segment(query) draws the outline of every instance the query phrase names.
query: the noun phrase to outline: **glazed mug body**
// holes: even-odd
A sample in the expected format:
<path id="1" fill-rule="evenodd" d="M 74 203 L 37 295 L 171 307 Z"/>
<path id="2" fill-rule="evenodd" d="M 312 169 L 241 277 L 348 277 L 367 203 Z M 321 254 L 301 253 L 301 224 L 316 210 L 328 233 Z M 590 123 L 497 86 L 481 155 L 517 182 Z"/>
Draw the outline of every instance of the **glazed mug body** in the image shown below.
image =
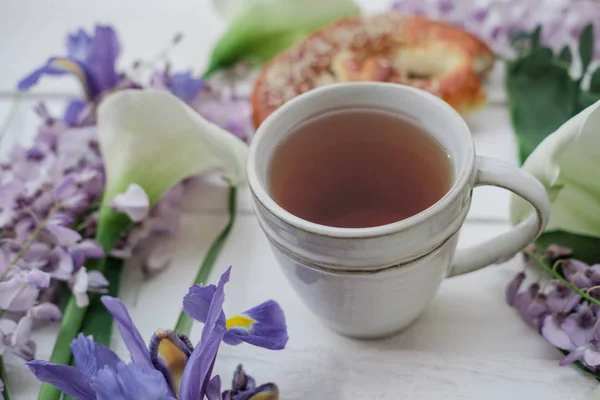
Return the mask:
<path id="1" fill-rule="evenodd" d="M 546 225 L 550 206 L 544 188 L 530 175 L 514 167 L 493 159 L 477 157 L 469 128 L 459 114 L 441 99 L 421 90 L 402 85 L 382 83 L 346 83 L 327 86 L 310 91 L 286 103 L 261 124 L 251 144 L 248 162 L 248 176 L 256 216 L 285 275 L 304 303 L 331 328 L 345 335 L 360 338 L 382 337 L 404 329 L 420 315 L 434 297 L 443 279 L 449 276 L 472 271 L 516 253 L 534 239 Z M 383 226 L 364 228 L 340 228 L 321 225 L 304 220 L 286 211 L 271 198 L 268 185 L 271 157 L 277 148 L 298 125 L 326 111 L 361 108 L 388 111 L 411 119 L 437 140 L 449 155 L 453 171 L 453 183 L 449 191 L 435 204 L 423 211 L 404 220 Z M 485 184 L 500 186 L 513 191 L 531 202 L 535 211 L 526 221 L 497 238 L 456 254 L 458 234 L 469 210 L 474 186 Z"/>

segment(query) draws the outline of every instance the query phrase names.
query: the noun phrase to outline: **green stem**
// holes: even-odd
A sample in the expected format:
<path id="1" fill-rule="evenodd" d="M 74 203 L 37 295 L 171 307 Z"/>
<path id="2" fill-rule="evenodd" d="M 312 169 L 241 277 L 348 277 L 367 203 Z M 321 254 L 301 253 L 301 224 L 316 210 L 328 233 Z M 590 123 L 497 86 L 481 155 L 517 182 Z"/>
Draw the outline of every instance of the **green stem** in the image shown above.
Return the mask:
<path id="1" fill-rule="evenodd" d="M 71 295 L 63 314 L 63 318 L 60 331 L 56 340 L 50 360 L 53 363 L 67 365 L 71 362 L 72 356 L 70 344 L 77 334 L 82 331 L 87 335 L 91 334 L 94 335 L 94 340 L 107 346 L 110 346 L 110 335 L 112 327 L 112 317 L 102 306 L 98 297 L 93 298 L 90 303 L 90 307 L 85 307 L 79 308 L 76 303 L 74 296 Z M 100 268 L 100 270 L 106 270 L 105 277 L 110 281 L 109 291 L 108 295 L 117 296 L 120 283 L 122 268 L 122 261 L 111 258 L 106 259 L 106 268 Z M 59 400 L 61 397 L 61 391 L 49 384 L 43 384 L 39 396 L 39 400 Z"/>
<path id="2" fill-rule="evenodd" d="M 8 381 L 5 364 L 4 365 L 4 360 L 2 356 L 0 356 L 0 378 L 4 384 L 3 397 L 4 400 L 9 400 L 12 398 L 11 397 L 8 385 Z"/>
<path id="3" fill-rule="evenodd" d="M 543 259 L 531 251 L 525 248 L 524 253 L 537 265 L 544 270 L 550 275 L 558 280 L 568 287 L 584 299 L 596 305 L 600 306 L 600 301 L 592 297 L 588 294 L 582 290 L 578 288 L 566 279 L 558 272 L 550 266 L 543 261 Z"/>
<path id="4" fill-rule="evenodd" d="M 104 306 L 101 301 L 100 296 L 94 296 L 91 301 L 81 327 L 81 331 L 85 336 L 92 335 L 95 342 L 102 344 L 110 349 L 113 323 L 113 317 Z M 110 283 L 107 295 L 114 297 L 118 297 L 119 289 L 122 276 L 124 261 L 113 258 L 108 258 L 106 262 L 105 273 L 105 277 Z M 76 400 L 75 398 L 65 395 L 62 400 Z M 74 360 L 71 360 L 71 365 L 75 366 Z"/>
<path id="5" fill-rule="evenodd" d="M 111 343 L 113 320 L 112 314 L 105 308 L 101 301 L 101 296 L 96 295 L 91 299 L 90 304 L 81 328 L 81 332 L 86 336 L 91 335 L 94 337 L 94 341 L 110 347 Z M 118 297 L 123 271 L 124 261 L 111 257 L 107 259 L 104 270 L 104 276 L 110 283 L 106 295 L 114 297 Z"/>
<path id="6" fill-rule="evenodd" d="M 216 238 L 209 249 L 202 263 L 194 280 L 193 284 L 201 284 L 207 281 L 217 258 L 227 239 L 233 225 L 235 221 L 237 189 L 232 185 L 229 189 L 228 207 L 229 219 L 226 225 Z M 178 334 L 189 335 L 191 331 L 193 321 L 182 309 L 174 329 Z"/>
<path id="7" fill-rule="evenodd" d="M 79 332 L 87 308 L 83 307 L 81 308 L 77 306 L 75 299 L 72 295 L 64 312 L 63 318 L 58 336 L 55 342 L 54 348 L 49 362 L 59 364 L 68 365 L 71 360 L 71 353 L 70 344 Z M 49 384 L 43 384 L 40 391 L 39 400 L 59 400 L 61 396 L 61 391 L 55 387 Z"/>

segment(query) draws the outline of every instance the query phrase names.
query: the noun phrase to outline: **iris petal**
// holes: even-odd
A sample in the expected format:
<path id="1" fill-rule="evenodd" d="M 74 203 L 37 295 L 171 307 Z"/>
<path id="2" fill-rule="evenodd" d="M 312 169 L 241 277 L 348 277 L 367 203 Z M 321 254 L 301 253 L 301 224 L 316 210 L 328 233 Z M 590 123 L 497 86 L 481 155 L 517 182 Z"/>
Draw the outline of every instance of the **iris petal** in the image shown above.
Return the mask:
<path id="1" fill-rule="evenodd" d="M 96 373 L 97 371 L 105 366 L 114 367 L 121 361 L 116 354 L 106 347 L 96 342 L 94 342 L 90 335 L 88 338 L 81 333 L 71 343 L 71 347 L 74 359 L 78 370 L 90 377 Z"/>
<path id="2" fill-rule="evenodd" d="M 59 389 L 65 393 L 80 400 L 96 400 L 96 395 L 88 383 L 88 377 L 78 370 L 72 367 L 59 364 L 55 364 L 39 360 L 35 360 L 27 363 L 28 367 L 38 380 L 52 385 Z"/>
<path id="3" fill-rule="evenodd" d="M 194 78 L 190 70 L 186 72 L 173 74 L 170 81 L 170 91 L 176 96 L 188 104 L 199 92 L 205 85 L 203 78 Z"/>
<path id="4" fill-rule="evenodd" d="M 238 316 L 233 317 L 227 320 L 227 331 L 224 337 L 224 341 L 228 344 L 233 345 L 237 345 L 243 342 L 273 350 L 280 350 L 284 348 L 287 343 L 288 339 L 287 331 L 284 314 L 277 302 L 270 300 L 246 311 Z"/>
<path id="5" fill-rule="evenodd" d="M 18 84 L 18 90 L 27 90 L 36 84 L 43 75 L 56 75 L 72 74 L 78 78 L 81 83 L 86 95 L 89 99 L 93 98 L 98 92 L 97 85 L 89 72 L 81 62 L 65 57 L 53 57 L 48 60 L 47 64 L 39 68 L 21 80 Z"/>
<path id="6" fill-rule="evenodd" d="M 193 348 L 185 336 L 178 336 L 171 330 L 157 330 L 153 336 L 150 343 L 150 355 L 152 362 L 157 369 L 162 372 L 173 392 L 178 395 L 184 370 L 188 360 L 193 350 Z"/>
<path id="7" fill-rule="evenodd" d="M 211 379 L 207 385 L 206 389 L 206 393 L 205 393 L 208 400 L 222 400 L 221 389 L 221 380 L 219 375 L 216 375 Z"/>
<path id="8" fill-rule="evenodd" d="M 186 314 L 192 318 L 200 322 L 205 323 L 207 318 L 211 300 L 213 299 L 217 287 L 214 285 L 201 286 L 196 284 L 190 288 L 183 300 L 183 307 Z M 218 319 L 220 324 L 225 325 L 225 315 L 222 311 Z"/>
<path id="9" fill-rule="evenodd" d="M 153 369 L 147 369 L 135 364 L 127 364 L 120 362 L 115 369 L 105 367 L 98 372 L 91 381 L 90 385 L 96 392 L 96 400 L 163 400 L 170 400 L 174 398 L 168 392 L 169 390 L 163 377 L 159 372 Z"/>
<path id="10" fill-rule="evenodd" d="M 200 343 L 195 349 L 190 357 L 187 368 L 185 368 L 181 386 L 180 400 L 195 400 L 203 398 L 207 386 L 211 376 L 219 346 L 225 332 L 225 322 L 221 321 L 222 309 L 224 301 L 224 286 L 229 280 L 231 267 L 229 267 L 226 272 L 222 275 L 212 297 L 206 318 L 206 322 L 203 328 Z"/>
<path id="11" fill-rule="evenodd" d="M 149 368 L 154 368 L 150 359 L 149 353 L 147 348 L 140 333 L 133 323 L 125 305 L 119 299 L 108 296 L 102 296 L 101 301 L 110 313 L 112 314 L 120 333 L 127 348 L 130 353 L 133 363 Z"/>
<path id="12" fill-rule="evenodd" d="M 108 26 L 96 25 L 94 33 L 91 42 L 86 65 L 93 76 L 97 85 L 97 93 L 104 92 L 117 86 L 119 82 L 119 74 L 115 71 L 116 61 L 120 53 L 120 45 L 116 33 L 112 27 Z"/>

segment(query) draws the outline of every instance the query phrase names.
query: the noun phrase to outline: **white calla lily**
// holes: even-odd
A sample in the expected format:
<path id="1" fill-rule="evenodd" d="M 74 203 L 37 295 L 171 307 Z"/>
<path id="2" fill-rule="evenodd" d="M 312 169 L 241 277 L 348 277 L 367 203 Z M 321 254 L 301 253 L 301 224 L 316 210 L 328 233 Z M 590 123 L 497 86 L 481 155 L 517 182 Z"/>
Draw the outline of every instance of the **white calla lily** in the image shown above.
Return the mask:
<path id="1" fill-rule="evenodd" d="M 600 238 L 600 181 L 599 177 L 600 163 L 600 102 L 597 102 L 569 120 L 540 143 L 523 164 L 523 168 L 533 174 L 545 187 L 552 201 L 551 215 L 546 231 L 563 231 L 575 234 Z M 511 219 L 514 225 L 525 219 L 532 211 L 530 206 L 519 197 L 513 196 L 511 202 Z"/>
<path id="2" fill-rule="evenodd" d="M 257 59 L 261 61 L 267 60 L 285 49 L 308 34 L 341 18 L 360 14 L 360 9 L 353 0 L 214 0 L 215 6 L 220 13 L 229 23 L 229 27 L 214 48 L 208 70 L 208 74 L 220 68 L 228 66 L 242 59 Z"/>
<path id="3" fill-rule="evenodd" d="M 111 209 L 110 203 L 117 194 L 124 193 L 132 183 L 140 186 L 148 197 L 150 207 L 158 201 L 166 191 L 184 178 L 216 168 L 224 169 L 231 184 L 236 185 L 244 182 L 247 145 L 232 134 L 209 122 L 175 96 L 165 91 L 151 90 L 124 90 L 108 96 L 100 105 L 98 111 L 98 129 L 100 145 L 105 165 L 107 181 L 101 209 L 97 239 L 107 249 L 117 234 L 129 220 L 123 215 Z"/>

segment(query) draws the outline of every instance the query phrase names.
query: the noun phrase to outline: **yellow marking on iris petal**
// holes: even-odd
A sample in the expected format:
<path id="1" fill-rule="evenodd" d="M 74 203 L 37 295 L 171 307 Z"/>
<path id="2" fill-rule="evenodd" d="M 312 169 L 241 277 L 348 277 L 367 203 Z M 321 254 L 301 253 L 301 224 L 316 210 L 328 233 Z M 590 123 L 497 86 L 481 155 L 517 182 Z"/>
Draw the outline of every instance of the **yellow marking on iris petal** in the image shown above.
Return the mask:
<path id="1" fill-rule="evenodd" d="M 52 60 L 51 65 L 65 70 L 70 72 L 74 74 L 80 81 L 85 91 L 88 96 L 90 95 L 87 80 L 85 73 L 76 62 L 68 59 L 59 58 Z"/>
<path id="2" fill-rule="evenodd" d="M 279 396 L 278 392 L 266 391 L 268 392 L 262 392 L 255 395 L 250 398 L 250 400 L 275 400 L 279 399 Z"/>
<path id="3" fill-rule="evenodd" d="M 167 339 L 162 339 L 158 346 L 158 355 L 167 367 L 170 373 L 174 385 L 173 389 L 178 396 L 184 370 L 188 359 L 187 355 L 180 350 L 177 346 Z"/>
<path id="4" fill-rule="evenodd" d="M 241 327 L 246 329 L 249 330 L 256 321 L 256 320 L 244 315 L 238 315 L 233 317 L 226 320 L 226 329 L 230 329 L 234 327 Z"/>

